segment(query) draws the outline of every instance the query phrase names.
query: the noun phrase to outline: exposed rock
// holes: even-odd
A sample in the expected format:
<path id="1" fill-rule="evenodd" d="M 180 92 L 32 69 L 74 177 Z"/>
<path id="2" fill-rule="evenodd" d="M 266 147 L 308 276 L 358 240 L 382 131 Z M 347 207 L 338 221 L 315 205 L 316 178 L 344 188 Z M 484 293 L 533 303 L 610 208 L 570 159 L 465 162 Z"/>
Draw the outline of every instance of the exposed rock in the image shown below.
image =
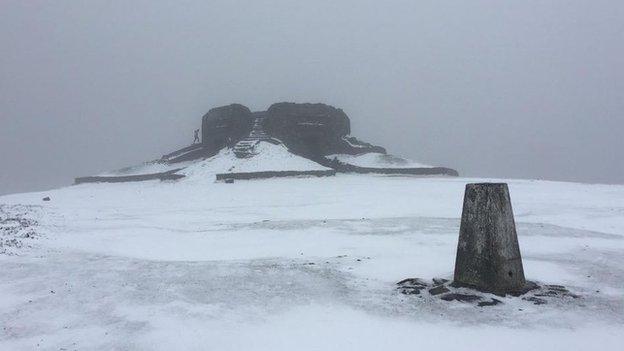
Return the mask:
<path id="1" fill-rule="evenodd" d="M 536 283 L 532 281 L 527 280 L 525 284 L 522 288 L 516 290 L 510 291 L 506 293 L 513 296 L 520 296 L 532 291 L 540 288 L 540 286 Z"/>
<path id="2" fill-rule="evenodd" d="M 401 281 L 397 283 L 399 292 L 403 294 L 410 295 L 416 295 L 421 293 L 421 290 L 425 289 L 429 286 L 424 280 L 417 278 L 409 278 Z"/>
<path id="3" fill-rule="evenodd" d="M 433 278 L 432 280 L 434 285 L 441 285 L 446 283 L 450 281 L 448 279 L 440 278 Z"/>
<path id="4" fill-rule="evenodd" d="M 503 302 L 497 299 L 493 298 L 489 301 L 482 301 L 477 304 L 479 307 L 494 306 L 502 303 Z"/>
<path id="5" fill-rule="evenodd" d="M 566 287 L 559 285 L 545 285 L 536 292 L 535 291 L 534 296 L 541 297 L 570 297 L 575 299 L 581 296 L 571 293 Z"/>
<path id="6" fill-rule="evenodd" d="M 568 292 L 568 289 L 561 285 L 545 285 L 546 288 L 553 291 L 566 292 Z"/>
<path id="7" fill-rule="evenodd" d="M 423 280 L 419 278 L 407 278 L 397 283 L 397 285 L 402 286 L 419 286 L 423 288 L 428 286 L 428 284 Z"/>
<path id="8" fill-rule="evenodd" d="M 47 196 L 43 198 L 42 201 L 50 201 L 51 200 L 49 196 L 48 198 Z"/>
<path id="9" fill-rule="evenodd" d="M 422 288 L 414 287 L 401 287 L 397 290 L 401 291 L 399 292 L 406 295 L 416 295 L 420 294 L 423 289 Z"/>
<path id="10" fill-rule="evenodd" d="M 450 290 L 443 285 L 440 285 L 428 290 L 431 295 L 437 295 L 449 292 Z"/>
<path id="11" fill-rule="evenodd" d="M 533 296 L 529 297 L 526 297 L 522 299 L 526 301 L 532 302 L 536 305 L 542 305 L 547 303 L 545 299 Z"/>
<path id="12" fill-rule="evenodd" d="M 498 305 L 504 303 L 503 301 L 492 297 L 490 293 L 477 290 L 456 284 L 445 279 L 435 278 L 430 282 L 419 278 L 408 278 L 397 283 L 399 292 L 405 295 L 420 295 L 424 289 L 428 291 L 430 296 L 447 302 L 456 301 L 473 304 L 478 307 L 485 307 Z M 535 305 L 542 305 L 546 304 L 551 300 L 565 301 L 570 302 L 570 298 L 577 299 L 582 297 L 570 292 L 566 287 L 559 285 L 538 285 L 537 283 L 529 281 L 525 286 L 524 290 L 515 291 L 514 294 L 510 294 L 506 299 L 520 298 Z M 427 298 L 420 301 L 429 301 Z"/>
<path id="13" fill-rule="evenodd" d="M 471 302 L 477 301 L 482 299 L 482 297 L 477 295 L 470 294 L 456 293 L 449 293 L 442 296 L 441 297 L 442 300 L 447 301 Z"/>

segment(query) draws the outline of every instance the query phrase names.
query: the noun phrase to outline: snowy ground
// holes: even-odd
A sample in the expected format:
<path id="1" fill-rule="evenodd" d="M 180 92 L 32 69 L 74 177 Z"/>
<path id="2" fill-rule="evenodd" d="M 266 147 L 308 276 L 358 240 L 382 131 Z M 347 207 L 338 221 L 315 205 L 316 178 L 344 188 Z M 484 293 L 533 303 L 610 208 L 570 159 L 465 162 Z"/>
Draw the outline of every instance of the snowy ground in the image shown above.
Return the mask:
<path id="1" fill-rule="evenodd" d="M 0 197 L 4 218 L 30 217 L 35 235 L 19 238 L 21 245 L 0 256 L 2 279 L 0 283 L 0 350 L 186 349 L 211 350 L 377 350 L 429 348 L 439 350 L 562 350 L 619 349 L 624 336 L 624 187 L 553 182 L 509 180 L 527 278 L 545 283 L 562 284 L 583 298 L 556 301 L 539 307 L 518 298 L 503 298 L 504 305 L 481 308 L 468 304 L 398 294 L 395 283 L 406 277 L 452 277 L 464 185 L 476 179 L 337 175 L 325 178 L 295 178 L 215 183 L 213 177 L 192 176 L 176 182 L 153 181 L 119 184 L 87 184 L 50 191 Z M 18 235 L 24 231 L 9 230 L 4 235 Z M 41 202 L 43 196 L 51 196 L 50 202 Z"/>

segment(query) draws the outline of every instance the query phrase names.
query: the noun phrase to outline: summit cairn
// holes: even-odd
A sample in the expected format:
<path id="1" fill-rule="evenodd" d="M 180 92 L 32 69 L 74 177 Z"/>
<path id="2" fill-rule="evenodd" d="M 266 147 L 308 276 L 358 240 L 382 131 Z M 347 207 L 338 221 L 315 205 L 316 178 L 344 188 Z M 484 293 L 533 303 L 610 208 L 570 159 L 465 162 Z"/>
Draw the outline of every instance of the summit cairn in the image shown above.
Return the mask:
<path id="1" fill-rule="evenodd" d="M 483 183 L 479 184 L 466 184 L 454 275 L 454 285 L 471 287 L 475 289 L 500 295 L 522 293 L 528 288 L 525 278 L 508 188 L 506 183 Z"/>

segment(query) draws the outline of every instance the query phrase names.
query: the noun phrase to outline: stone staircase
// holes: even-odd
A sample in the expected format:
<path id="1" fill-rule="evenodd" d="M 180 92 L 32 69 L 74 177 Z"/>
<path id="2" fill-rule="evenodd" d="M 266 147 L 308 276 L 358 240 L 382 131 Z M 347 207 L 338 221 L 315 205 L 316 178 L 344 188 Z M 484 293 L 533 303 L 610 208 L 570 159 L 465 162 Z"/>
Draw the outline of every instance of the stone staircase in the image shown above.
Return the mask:
<path id="1" fill-rule="evenodd" d="M 237 158 L 247 158 L 252 157 L 256 154 L 254 149 L 259 140 L 252 140 L 248 137 L 240 141 L 234 146 L 233 151 Z"/>
<path id="2" fill-rule="evenodd" d="M 271 139 L 266 133 L 263 128 L 263 124 L 266 114 L 261 112 L 260 113 L 256 112 L 254 117 L 254 124 L 250 133 L 247 137 L 243 139 L 236 144 L 233 149 L 235 155 L 239 158 L 247 158 L 252 157 L 257 154 L 254 149 L 257 144 L 262 141 L 266 141 Z"/>

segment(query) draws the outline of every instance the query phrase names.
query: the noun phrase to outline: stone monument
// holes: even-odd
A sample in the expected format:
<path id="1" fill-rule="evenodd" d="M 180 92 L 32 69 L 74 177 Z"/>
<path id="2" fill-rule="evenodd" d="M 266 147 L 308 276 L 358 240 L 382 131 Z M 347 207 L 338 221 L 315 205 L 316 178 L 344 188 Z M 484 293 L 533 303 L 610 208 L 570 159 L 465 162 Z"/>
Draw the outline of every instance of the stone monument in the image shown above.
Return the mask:
<path id="1" fill-rule="evenodd" d="M 470 287 L 479 290 L 503 295 L 509 293 L 521 293 L 527 289 L 515 225 L 508 187 L 506 183 L 483 183 L 479 184 L 466 184 L 454 275 L 454 285 Z"/>

